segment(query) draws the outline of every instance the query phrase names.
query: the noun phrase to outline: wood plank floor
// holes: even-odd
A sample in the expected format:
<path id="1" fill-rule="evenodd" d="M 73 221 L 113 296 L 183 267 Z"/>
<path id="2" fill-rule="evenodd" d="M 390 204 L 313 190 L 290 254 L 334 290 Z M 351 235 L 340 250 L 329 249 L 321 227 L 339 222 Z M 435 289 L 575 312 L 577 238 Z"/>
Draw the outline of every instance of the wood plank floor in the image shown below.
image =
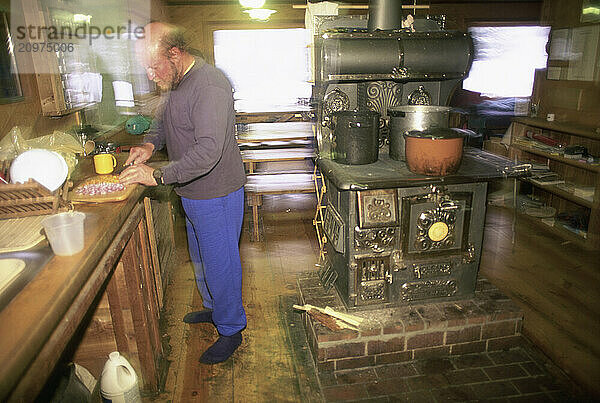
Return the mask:
<path id="1" fill-rule="evenodd" d="M 296 297 L 295 279 L 298 272 L 313 269 L 319 252 L 312 225 L 314 202 L 314 195 L 283 195 L 266 197 L 263 208 L 265 242 L 250 243 L 247 221 L 244 225 L 241 247 L 242 264 L 244 269 L 243 294 L 248 320 L 242 345 L 229 361 L 208 367 L 197 362 L 200 355 L 216 338 L 216 330 L 209 324 L 188 325 L 180 322 L 185 313 L 200 307 L 200 298 L 196 290 L 183 228 L 177 227 L 177 249 L 165 295 L 165 311 L 163 315 L 163 336 L 168 347 L 169 368 L 166 375 L 165 390 L 159 396 L 143 398 L 147 402 L 317 402 L 323 400 L 306 341 L 299 314 L 290 309 Z M 586 252 L 548 236 L 541 230 L 519 222 L 516 228 L 515 244 L 512 243 L 511 214 L 504 209 L 488 208 L 481 272 L 519 304 L 525 311 L 523 333 L 573 377 L 589 389 L 598 388 L 600 369 L 598 355 L 600 297 L 599 254 Z"/>

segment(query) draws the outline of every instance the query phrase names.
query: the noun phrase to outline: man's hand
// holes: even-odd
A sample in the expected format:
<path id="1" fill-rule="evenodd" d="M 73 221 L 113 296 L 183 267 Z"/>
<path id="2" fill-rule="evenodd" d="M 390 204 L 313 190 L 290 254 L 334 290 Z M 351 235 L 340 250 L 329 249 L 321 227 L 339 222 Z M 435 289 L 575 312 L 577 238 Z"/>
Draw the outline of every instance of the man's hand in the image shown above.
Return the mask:
<path id="1" fill-rule="evenodd" d="M 132 147 L 129 152 L 129 156 L 124 165 L 137 164 L 142 164 L 149 160 L 154 150 L 154 144 L 150 143 L 145 143 L 139 146 Z"/>
<path id="2" fill-rule="evenodd" d="M 124 185 L 139 183 L 148 186 L 154 186 L 158 185 L 153 175 L 154 168 L 144 164 L 135 164 L 125 169 L 119 176 L 119 181 Z"/>

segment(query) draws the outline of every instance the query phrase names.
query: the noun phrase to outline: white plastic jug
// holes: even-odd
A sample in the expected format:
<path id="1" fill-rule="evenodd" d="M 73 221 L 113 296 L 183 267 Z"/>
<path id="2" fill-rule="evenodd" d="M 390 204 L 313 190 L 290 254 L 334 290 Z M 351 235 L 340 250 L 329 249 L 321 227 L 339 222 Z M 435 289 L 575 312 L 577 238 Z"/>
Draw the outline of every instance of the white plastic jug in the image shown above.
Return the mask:
<path id="1" fill-rule="evenodd" d="M 127 360 L 116 351 L 109 354 L 109 358 L 105 364 L 101 376 L 100 390 L 104 402 L 123 403 L 141 403 L 141 398 L 139 389 L 137 376 L 133 368 Z"/>

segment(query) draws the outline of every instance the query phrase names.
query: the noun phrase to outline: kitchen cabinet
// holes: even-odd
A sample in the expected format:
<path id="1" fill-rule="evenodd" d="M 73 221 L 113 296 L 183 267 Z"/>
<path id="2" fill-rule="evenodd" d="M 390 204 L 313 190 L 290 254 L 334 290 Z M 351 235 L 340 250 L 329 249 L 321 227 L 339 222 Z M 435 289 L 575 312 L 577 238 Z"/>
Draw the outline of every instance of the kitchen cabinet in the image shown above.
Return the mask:
<path id="1" fill-rule="evenodd" d="M 160 215 L 153 207 L 154 201 L 147 198 L 144 188 L 139 185 L 128 199 L 120 202 L 91 205 L 78 205 L 77 209 L 86 214 L 84 249 L 76 255 L 64 257 L 54 256 L 11 302 L 0 313 L 3 325 L 0 329 L 0 359 L 4 363 L 0 368 L 0 401 L 33 401 L 41 393 L 47 397 L 56 385 L 55 377 L 66 363 L 75 362 L 87 368 L 96 379 L 100 378 L 102 368 L 110 352 L 118 350 L 131 362 L 137 373 L 141 390 L 145 395 L 158 392 L 164 367 L 162 342 L 159 329 L 160 306 L 166 271 L 160 269 L 160 256 L 169 250 L 165 244 L 172 244 L 171 231 L 157 228 L 156 218 L 162 214 L 171 217 L 169 200 L 162 203 Z M 164 237 L 157 243 L 158 236 Z"/>
<path id="2" fill-rule="evenodd" d="M 128 225 L 135 227 L 125 246 L 90 322 L 71 360 L 84 366 L 98 379 L 109 353 L 113 351 L 118 351 L 127 358 L 137 372 L 140 388 L 147 392 L 158 392 L 160 379 L 160 365 L 162 361 L 163 352 L 158 323 L 159 323 L 162 292 L 162 285 L 159 268 L 152 256 L 151 244 L 156 242 L 149 235 L 148 224 L 151 211 L 147 210 L 150 202 L 146 197 L 143 204 L 138 204 L 130 216 Z"/>
<path id="3" fill-rule="evenodd" d="M 538 200 L 556 212 L 555 217 L 531 218 L 534 222 L 539 223 L 546 229 L 588 248 L 598 248 L 600 244 L 600 160 L 600 128 L 580 125 L 573 123 L 548 121 L 543 119 L 522 117 L 514 119 L 511 136 L 510 156 L 522 162 L 530 162 L 537 166 L 546 165 L 551 174 L 556 174 L 552 180 L 538 180 L 535 176 L 521 180 L 530 184 L 526 187 L 521 185 L 521 191 Z M 577 150 L 586 149 L 589 157 L 579 155 Z M 582 223 L 578 228 L 572 224 L 578 217 Z"/>

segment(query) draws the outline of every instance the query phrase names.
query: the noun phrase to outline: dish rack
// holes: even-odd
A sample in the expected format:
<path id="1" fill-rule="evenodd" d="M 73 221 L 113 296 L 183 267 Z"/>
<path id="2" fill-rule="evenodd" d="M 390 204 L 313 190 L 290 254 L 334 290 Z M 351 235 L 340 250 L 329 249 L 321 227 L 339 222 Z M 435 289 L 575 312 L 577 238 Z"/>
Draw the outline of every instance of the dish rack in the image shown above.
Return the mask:
<path id="1" fill-rule="evenodd" d="M 62 197 L 67 194 L 68 190 L 72 183 L 67 180 L 62 187 L 52 193 L 45 187 L 33 180 L 27 182 L 22 184 L 0 184 L 0 219 L 7 218 L 12 218 L 50 214 L 54 214 L 58 212 L 69 210 L 69 203 Z"/>

